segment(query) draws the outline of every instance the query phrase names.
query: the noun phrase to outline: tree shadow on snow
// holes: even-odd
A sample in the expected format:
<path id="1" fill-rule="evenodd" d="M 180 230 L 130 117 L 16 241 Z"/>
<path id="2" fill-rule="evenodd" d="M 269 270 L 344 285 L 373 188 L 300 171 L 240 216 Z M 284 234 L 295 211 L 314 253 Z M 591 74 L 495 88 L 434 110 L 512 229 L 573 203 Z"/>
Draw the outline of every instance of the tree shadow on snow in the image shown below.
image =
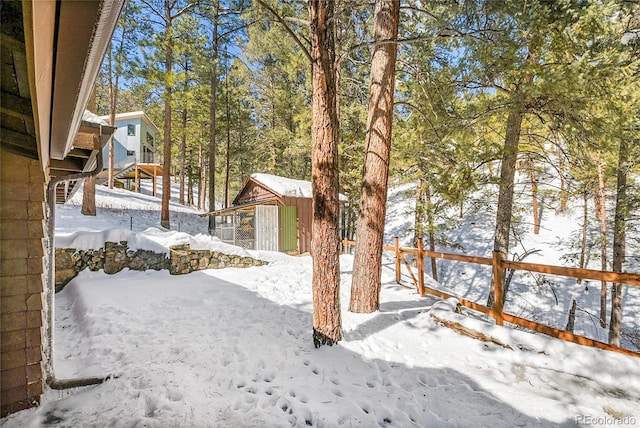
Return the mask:
<path id="1" fill-rule="evenodd" d="M 529 416 L 503 401 L 465 374 L 449 368 L 411 367 L 401 363 L 367 358 L 342 346 L 313 348 L 311 314 L 267 299 L 244 287 L 200 271 L 176 279 L 177 289 L 186 282 L 205 284 L 189 288 L 190 295 L 182 295 L 172 290 L 165 298 L 171 297 L 170 311 L 160 308 L 165 300 L 149 302 L 156 312 L 140 307 L 135 311 L 124 310 L 112 316 L 131 327 L 130 337 L 119 335 L 119 344 L 137 340 L 135 347 L 154 351 L 140 354 L 150 359 L 142 364 L 135 355 L 120 361 L 122 376 L 95 387 L 77 391 L 75 395 L 48 401 L 35 411 L 7 421 L 7 427 L 40 424 L 70 426 L 99 423 L 103 425 L 132 426 L 219 426 L 269 425 L 274 426 L 456 426 L 527 427 L 577 426 L 571 419 L 572 399 L 563 400 L 567 410 L 567 419 L 559 424 L 545 419 L 544 415 Z M 398 322 L 412 318 L 429 307 L 436 299 L 426 298 L 420 301 L 384 302 L 378 316 L 358 327 L 350 336 L 368 336 Z M 166 330 L 151 329 L 126 321 L 127 316 L 134 320 L 136 315 L 157 316 Z M 188 330 L 201 323 L 209 323 L 183 335 L 170 335 L 182 326 Z M 163 399 L 169 387 L 173 390 L 188 391 L 169 400 Z M 188 395 L 194 391 L 211 391 L 211 396 Z M 131 400 L 127 387 L 144 399 Z M 149 407 L 163 404 L 161 412 L 149 411 Z M 206 361 L 198 358 L 200 350 L 206 350 Z M 150 274 L 147 279 L 151 282 L 161 274 Z M 201 316 L 209 310 L 212 320 Z M 103 311 L 108 315 L 111 308 L 105 307 Z M 155 320 L 146 320 L 152 326 Z"/>

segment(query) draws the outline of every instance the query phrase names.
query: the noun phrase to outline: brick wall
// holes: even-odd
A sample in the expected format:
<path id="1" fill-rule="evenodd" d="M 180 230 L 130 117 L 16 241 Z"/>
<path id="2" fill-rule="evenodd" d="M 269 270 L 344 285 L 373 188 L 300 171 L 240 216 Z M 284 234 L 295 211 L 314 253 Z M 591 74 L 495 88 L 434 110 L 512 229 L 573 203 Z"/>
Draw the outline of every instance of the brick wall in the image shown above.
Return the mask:
<path id="1" fill-rule="evenodd" d="M 42 342 L 43 276 L 44 259 L 43 242 L 44 237 L 45 187 L 44 174 L 38 161 L 21 157 L 0 150 L 0 331 L 0 403 L 2 416 L 15 411 L 37 405 L 43 390 Z"/>

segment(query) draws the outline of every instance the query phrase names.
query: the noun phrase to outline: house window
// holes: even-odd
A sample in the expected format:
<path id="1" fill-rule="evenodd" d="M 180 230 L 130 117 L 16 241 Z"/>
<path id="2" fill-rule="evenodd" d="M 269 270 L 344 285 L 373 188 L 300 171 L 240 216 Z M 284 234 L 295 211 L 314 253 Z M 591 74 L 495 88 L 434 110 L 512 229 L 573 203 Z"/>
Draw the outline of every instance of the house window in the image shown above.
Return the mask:
<path id="1" fill-rule="evenodd" d="M 147 139 L 147 143 L 150 147 L 154 147 L 154 139 L 153 135 L 151 135 L 148 131 L 146 135 Z"/>
<path id="2" fill-rule="evenodd" d="M 130 124 L 128 125 L 127 126 L 127 135 L 130 136 L 134 136 L 136 135 L 135 130 L 135 126 L 134 124 Z"/>
<path id="3" fill-rule="evenodd" d="M 153 158 L 153 151 L 148 148 L 149 147 L 143 146 L 143 163 L 153 163 L 154 159 Z"/>
<path id="4" fill-rule="evenodd" d="M 127 156 L 135 156 L 135 152 L 136 154 L 135 150 L 127 150 Z"/>

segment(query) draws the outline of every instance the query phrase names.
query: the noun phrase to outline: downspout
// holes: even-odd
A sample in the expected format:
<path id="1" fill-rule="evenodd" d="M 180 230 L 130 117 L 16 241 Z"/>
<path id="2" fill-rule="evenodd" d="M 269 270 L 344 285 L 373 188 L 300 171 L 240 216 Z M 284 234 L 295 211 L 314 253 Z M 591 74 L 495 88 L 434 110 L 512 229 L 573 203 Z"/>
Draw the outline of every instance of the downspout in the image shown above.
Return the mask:
<path id="1" fill-rule="evenodd" d="M 46 314 L 47 326 L 47 334 L 48 338 L 46 346 L 45 357 L 48 353 L 48 359 L 45 363 L 46 384 L 53 389 L 64 389 L 99 384 L 110 378 L 115 377 L 110 375 L 103 377 L 83 378 L 60 380 L 55 377 L 53 365 L 54 302 L 55 286 L 55 219 L 56 189 L 59 184 L 65 182 L 80 180 L 97 176 L 103 170 L 103 164 L 102 147 L 99 145 L 96 158 L 96 166 L 93 170 L 59 177 L 52 178 L 48 185 L 48 198 L 47 202 L 49 214 L 49 218 L 47 226 L 47 230 L 49 238 L 49 266 L 47 282 L 48 288 L 46 297 L 48 309 Z M 102 135 L 102 125 L 100 125 L 100 135 Z"/>

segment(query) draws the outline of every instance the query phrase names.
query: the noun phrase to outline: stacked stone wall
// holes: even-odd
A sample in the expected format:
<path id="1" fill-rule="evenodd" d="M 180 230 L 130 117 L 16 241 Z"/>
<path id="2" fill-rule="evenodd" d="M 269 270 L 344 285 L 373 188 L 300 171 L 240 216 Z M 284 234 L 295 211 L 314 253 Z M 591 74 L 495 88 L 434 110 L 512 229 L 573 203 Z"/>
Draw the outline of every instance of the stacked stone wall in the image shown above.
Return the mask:
<path id="1" fill-rule="evenodd" d="M 266 262 L 249 257 L 236 255 L 230 255 L 210 250 L 191 250 L 189 243 L 170 247 L 169 257 L 164 253 L 158 253 L 148 250 L 139 249 L 137 250 L 129 249 L 127 241 L 120 242 L 106 242 L 104 248 L 84 250 L 79 250 L 71 248 L 57 248 L 55 256 L 55 274 L 56 291 L 60 291 L 72 279 L 80 272 L 87 268 L 93 271 L 103 270 L 106 274 L 115 274 L 127 268 L 131 270 L 141 271 L 150 270 L 168 270 L 172 274 L 179 275 L 205 269 L 217 269 L 229 267 L 242 268 L 265 265 Z"/>

